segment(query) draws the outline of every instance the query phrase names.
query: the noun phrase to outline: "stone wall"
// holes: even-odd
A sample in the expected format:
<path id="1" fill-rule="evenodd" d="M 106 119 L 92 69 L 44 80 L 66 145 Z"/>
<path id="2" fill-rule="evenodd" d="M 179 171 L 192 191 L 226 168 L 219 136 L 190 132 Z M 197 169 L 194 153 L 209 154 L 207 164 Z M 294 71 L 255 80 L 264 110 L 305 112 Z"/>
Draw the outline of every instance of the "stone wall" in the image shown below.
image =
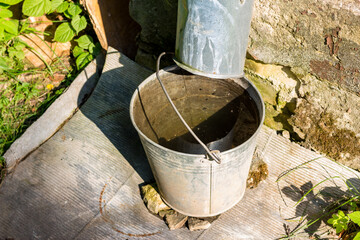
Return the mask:
<path id="1" fill-rule="evenodd" d="M 330 157 L 355 169 L 360 169 L 360 99 L 360 0 L 352 0 L 333 1 L 327 0 L 274 0 L 270 1 L 256 0 L 249 40 L 248 55 L 245 66 L 247 76 L 260 90 L 266 103 L 266 119 L 265 124 L 277 130 L 285 136 L 307 147 L 326 154 Z M 154 69 L 156 56 L 163 51 L 173 51 L 175 43 L 177 0 L 159 0 L 149 1 L 130 0 L 130 15 L 143 27 L 138 40 L 139 47 L 136 60 L 140 63 Z"/>

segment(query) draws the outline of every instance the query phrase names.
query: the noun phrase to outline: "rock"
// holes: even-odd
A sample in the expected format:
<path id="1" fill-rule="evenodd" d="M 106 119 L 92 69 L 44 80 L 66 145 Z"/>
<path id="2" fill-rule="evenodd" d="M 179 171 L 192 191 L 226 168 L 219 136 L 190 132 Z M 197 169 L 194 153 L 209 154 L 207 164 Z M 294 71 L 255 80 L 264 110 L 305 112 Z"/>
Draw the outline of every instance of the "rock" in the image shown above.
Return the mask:
<path id="1" fill-rule="evenodd" d="M 307 148 L 311 148 L 323 153 L 341 163 L 349 167 L 360 170 L 360 150 L 359 146 L 360 140 L 360 135 L 356 135 L 359 131 L 355 132 L 349 127 L 345 128 L 346 125 L 342 125 L 348 121 L 351 123 L 351 127 L 355 127 L 359 123 L 354 118 L 351 122 L 351 119 L 341 119 L 342 116 L 336 116 L 334 112 L 326 111 L 318 106 L 307 101 L 301 101 L 296 110 L 294 115 L 291 117 L 290 122 L 294 125 L 299 126 L 293 130 L 303 132 L 305 141 L 301 144 Z"/>
<path id="2" fill-rule="evenodd" d="M 283 66 L 275 64 L 266 64 L 249 59 L 246 59 L 245 63 L 245 67 L 249 70 L 250 70 L 257 73 L 256 74 L 264 79 L 266 79 L 270 81 L 274 87 L 278 90 L 282 89 L 286 89 L 292 91 L 297 85 L 297 78 L 295 74 L 290 71 L 290 70 Z"/>
<path id="3" fill-rule="evenodd" d="M 169 210 L 165 215 L 165 221 L 171 231 L 172 230 L 179 229 L 179 228 L 183 227 L 188 219 L 188 216 L 186 216 L 173 210 Z"/>
<path id="4" fill-rule="evenodd" d="M 217 216 L 213 217 L 203 218 L 189 217 L 188 222 L 188 226 L 190 231 L 202 230 L 206 230 L 207 229 L 211 226 L 212 222 L 216 220 L 219 217 Z"/>
<path id="5" fill-rule="evenodd" d="M 162 210 L 160 211 L 159 211 L 158 215 L 162 218 L 164 218 L 166 214 L 170 213 L 170 212 L 174 210 Z"/>
<path id="6" fill-rule="evenodd" d="M 51 81 L 57 83 L 61 82 L 66 78 L 66 74 L 65 73 L 57 72 L 53 74 L 54 75 L 49 77 Z"/>
<path id="7" fill-rule="evenodd" d="M 255 5 L 250 34 L 250 42 L 248 51 L 253 58 L 262 62 L 269 63 L 274 63 L 285 66 L 296 67 L 302 68 L 304 72 L 310 72 L 319 77 L 337 83 L 350 91 L 359 92 L 360 87 L 356 80 L 359 76 L 360 59 L 355 57 L 359 55 L 360 49 L 360 17 L 359 13 L 360 9 L 358 4 L 351 0 L 345 0 L 340 2 L 336 1 L 318 0 L 311 0 L 307 1 L 295 0 L 290 1 L 276 0 L 270 1 L 255 1 Z"/>
<path id="8" fill-rule="evenodd" d="M 289 131 L 285 130 L 282 131 L 282 136 L 288 139 L 290 139 L 290 135 Z"/>
<path id="9" fill-rule="evenodd" d="M 45 75 L 44 71 L 43 73 L 34 73 L 30 72 L 32 73 L 28 73 L 20 74 L 18 77 L 18 78 L 20 82 L 34 82 L 40 79 L 45 79 Z"/>
<path id="10" fill-rule="evenodd" d="M 163 202 L 157 189 L 156 183 L 151 183 L 153 184 L 149 184 L 142 187 L 141 190 L 143 196 L 143 200 L 147 207 L 150 212 L 154 214 L 158 214 L 161 211 L 169 210 L 170 208 Z"/>
<path id="11" fill-rule="evenodd" d="M 298 127 L 294 126 L 293 125 L 293 130 L 297 135 L 298 133 L 299 138 L 303 140 L 304 140 L 306 136 L 305 133 L 302 132 Z"/>
<path id="12" fill-rule="evenodd" d="M 260 182 L 266 179 L 268 175 L 268 169 L 267 165 L 261 157 L 256 153 L 255 152 L 253 159 L 250 169 L 249 174 L 247 180 L 247 188 L 253 189 L 251 188 L 256 188 Z"/>

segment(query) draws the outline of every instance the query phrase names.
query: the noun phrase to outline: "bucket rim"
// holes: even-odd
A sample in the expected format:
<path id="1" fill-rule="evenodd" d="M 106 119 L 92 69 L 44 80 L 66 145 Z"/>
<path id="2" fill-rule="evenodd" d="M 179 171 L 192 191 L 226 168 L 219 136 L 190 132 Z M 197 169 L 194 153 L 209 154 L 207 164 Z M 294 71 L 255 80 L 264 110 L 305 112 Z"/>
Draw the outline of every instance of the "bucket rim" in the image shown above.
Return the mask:
<path id="1" fill-rule="evenodd" d="M 240 74 L 230 74 L 224 75 L 226 74 L 207 73 L 194 68 L 176 59 L 176 57 L 174 57 L 173 60 L 179 67 L 195 75 L 198 75 L 206 77 L 218 79 L 235 78 L 240 78 L 244 77 L 244 73 Z"/>
<path id="2" fill-rule="evenodd" d="M 133 126 L 140 135 L 147 141 L 153 145 L 161 149 L 172 153 L 179 154 L 190 157 L 197 158 L 201 157 L 207 159 L 206 154 L 192 154 L 178 151 L 167 148 L 155 142 L 148 137 L 140 130 L 135 122 L 134 117 L 134 103 L 140 89 L 141 89 L 151 81 L 157 81 L 156 77 L 156 73 L 153 73 L 140 83 L 136 89 L 133 94 L 130 102 L 129 109 L 131 121 Z M 262 97 L 260 93 L 253 83 L 244 76 L 240 78 L 244 78 L 255 91 L 255 93 L 259 96 L 261 108 L 263 113 L 260 119 L 260 121 L 256 131 L 251 135 L 251 137 L 244 142 L 237 146 L 226 151 L 220 152 L 220 155 L 229 154 L 233 153 L 235 151 L 240 147 L 253 140 L 259 133 L 264 122 L 265 118 L 265 105 Z M 182 69 L 177 65 L 173 65 L 164 68 L 159 71 L 159 76 L 173 70 Z M 260 109 L 257 110 L 260 111 Z"/>

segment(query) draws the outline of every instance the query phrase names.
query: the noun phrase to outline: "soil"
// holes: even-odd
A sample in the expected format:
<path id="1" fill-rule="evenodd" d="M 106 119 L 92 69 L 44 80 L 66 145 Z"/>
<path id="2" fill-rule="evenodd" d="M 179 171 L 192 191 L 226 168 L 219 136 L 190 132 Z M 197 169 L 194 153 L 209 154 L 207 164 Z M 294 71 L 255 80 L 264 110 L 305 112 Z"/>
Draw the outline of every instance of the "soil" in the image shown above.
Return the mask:
<path id="1" fill-rule="evenodd" d="M 268 174 L 268 167 L 264 160 L 256 153 L 254 155 L 247 180 L 247 188 L 252 189 L 257 187 L 261 181 L 265 180 L 267 178 Z"/>

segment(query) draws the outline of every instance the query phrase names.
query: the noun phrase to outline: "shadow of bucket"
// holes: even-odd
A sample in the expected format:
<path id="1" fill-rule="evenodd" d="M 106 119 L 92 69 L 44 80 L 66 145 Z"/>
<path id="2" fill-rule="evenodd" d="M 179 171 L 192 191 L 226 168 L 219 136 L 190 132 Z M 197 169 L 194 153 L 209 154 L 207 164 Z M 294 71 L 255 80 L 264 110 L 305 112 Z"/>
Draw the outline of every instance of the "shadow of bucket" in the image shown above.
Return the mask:
<path id="1" fill-rule="evenodd" d="M 244 78 L 238 79 L 213 79 L 188 73 L 177 66 L 173 66 L 160 71 L 161 78 L 176 107 L 193 130 L 203 142 L 208 143 L 215 142 L 220 139 L 226 139 L 225 149 L 221 149 L 221 165 L 208 159 L 201 149 L 189 150 L 189 144 L 198 145 L 176 115 L 165 96 L 154 74 L 141 83 L 131 99 L 130 108 L 131 120 L 139 135 L 163 199 L 168 205 L 179 212 L 189 216 L 201 217 L 214 216 L 222 213 L 234 206 L 242 198 L 245 191 L 247 178 L 256 142 L 256 138 L 264 120 L 264 102 L 254 85 Z M 188 152 L 183 152 L 184 148 Z"/>

